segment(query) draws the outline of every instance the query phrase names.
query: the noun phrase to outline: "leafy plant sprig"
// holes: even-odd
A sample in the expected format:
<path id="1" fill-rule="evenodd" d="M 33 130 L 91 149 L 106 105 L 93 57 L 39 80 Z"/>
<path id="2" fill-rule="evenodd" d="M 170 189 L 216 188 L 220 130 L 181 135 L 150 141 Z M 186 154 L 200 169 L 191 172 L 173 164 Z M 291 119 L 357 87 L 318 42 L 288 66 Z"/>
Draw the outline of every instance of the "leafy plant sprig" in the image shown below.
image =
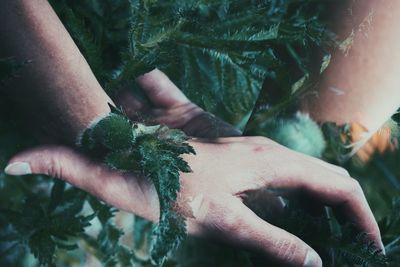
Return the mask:
<path id="1" fill-rule="evenodd" d="M 90 152 L 104 152 L 104 161 L 110 167 L 117 170 L 131 172 L 148 177 L 155 186 L 160 202 L 160 213 L 159 222 L 153 230 L 154 240 L 152 246 L 151 257 L 155 264 L 161 265 L 170 251 L 177 247 L 179 243 L 186 235 L 186 229 L 185 218 L 176 211 L 176 202 L 180 189 L 179 172 L 191 172 L 189 165 L 180 155 L 185 154 L 195 154 L 194 149 L 186 142 L 188 138 L 181 130 L 173 130 L 161 125 L 149 126 L 139 123 L 133 123 L 114 107 L 113 112 L 85 131 L 81 140 L 81 145 Z"/>
<path id="2" fill-rule="evenodd" d="M 85 228 L 91 225 L 90 221 L 98 214 L 80 215 L 86 194 L 76 189 L 72 189 L 68 197 L 65 194 L 65 181 L 57 180 L 52 188 L 51 193 L 49 198 L 41 198 L 36 195 L 31 195 L 26 198 L 20 210 L 5 208 L 0 209 L 0 221 L 5 221 L 13 227 L 6 232 L 7 238 L 2 233 L 0 240 L 4 241 L 6 239 L 13 244 L 11 247 L 17 246 L 22 244 L 28 246 L 31 252 L 38 260 L 40 266 L 56 266 L 56 253 L 59 249 L 68 250 L 78 249 L 77 238 L 83 234 Z"/>

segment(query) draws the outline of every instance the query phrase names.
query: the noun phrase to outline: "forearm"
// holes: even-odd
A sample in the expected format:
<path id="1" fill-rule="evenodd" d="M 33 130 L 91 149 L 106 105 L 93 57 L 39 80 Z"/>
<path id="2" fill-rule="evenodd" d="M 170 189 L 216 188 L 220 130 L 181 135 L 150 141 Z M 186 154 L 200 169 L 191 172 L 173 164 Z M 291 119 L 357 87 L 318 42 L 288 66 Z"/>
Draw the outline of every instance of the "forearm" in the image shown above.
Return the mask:
<path id="1" fill-rule="evenodd" d="M 72 143 L 79 132 L 83 129 L 96 117 L 110 111 L 106 102 L 111 102 L 95 78 L 88 65 L 66 30 L 46 0 L 2 0 L 0 4 L 0 57 L 12 57 L 21 62 L 30 61 L 19 72 L 17 78 L 12 79 L 2 91 L 20 108 L 24 109 L 23 113 L 33 117 L 35 123 L 50 129 L 51 133 L 61 137 L 64 141 Z"/>
<path id="2" fill-rule="evenodd" d="M 327 70 L 317 95 L 306 99 L 303 108 L 311 113 L 314 118 L 319 121 L 333 121 L 340 124 L 352 122 L 360 123 L 370 131 L 376 131 L 396 110 L 400 105 L 400 77 L 398 70 L 400 59 L 400 51 L 398 47 L 400 43 L 400 28 L 397 24 L 400 16 L 400 2 L 395 0 L 367 1 L 356 1 L 353 7 L 354 20 L 361 21 L 362 25 L 355 25 L 354 32 L 354 43 L 348 56 L 337 56 Z M 363 20 L 370 13 L 372 20 Z"/>

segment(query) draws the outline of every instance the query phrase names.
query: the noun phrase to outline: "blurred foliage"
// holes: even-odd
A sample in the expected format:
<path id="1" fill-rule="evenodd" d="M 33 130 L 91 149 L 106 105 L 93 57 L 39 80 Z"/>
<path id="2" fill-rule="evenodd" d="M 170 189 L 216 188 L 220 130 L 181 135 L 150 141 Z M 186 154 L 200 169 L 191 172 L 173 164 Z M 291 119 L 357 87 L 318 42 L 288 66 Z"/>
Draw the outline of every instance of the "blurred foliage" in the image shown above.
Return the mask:
<path id="1" fill-rule="evenodd" d="M 398 198 L 400 190 L 399 168 L 400 152 L 396 151 L 374 156 L 368 163 L 361 163 L 354 159 L 342 161 L 347 148 L 339 141 L 349 133 L 347 127 L 339 128 L 332 124 L 323 125 L 321 130 L 308 118 L 296 113 L 298 100 L 316 89 L 321 74 L 329 65 L 332 52 L 337 48 L 347 52 L 351 43 L 348 38 L 341 42 L 331 30 L 334 8 L 349 1 L 269 0 L 130 0 L 53 0 L 52 4 L 84 55 L 99 81 L 112 97 L 120 87 L 129 86 L 136 91 L 135 77 L 156 67 L 164 71 L 185 93 L 189 98 L 200 106 L 244 130 L 246 135 L 262 135 L 269 136 L 290 147 L 345 166 L 353 177 L 359 179 L 381 228 L 387 259 L 379 255 L 360 233 L 354 233 L 352 226 L 340 225 L 328 210 L 326 218 L 314 218 L 301 211 L 291 201 L 286 215 L 274 223 L 302 237 L 320 252 L 326 266 L 400 266 L 400 203 Z M 133 226 L 133 237 L 128 235 L 128 230 L 116 224 L 116 210 L 81 191 L 43 176 L 9 177 L 2 172 L 0 178 L 0 266 L 34 266 L 38 264 L 45 266 L 86 266 L 96 258 L 103 266 L 152 266 L 150 255 L 151 223 L 136 217 Z M 162 266 L 257 266 L 257 254 L 189 237 Z M 2 100 L 0 127 L 0 166 L 4 167 L 8 158 L 17 151 L 35 144 L 36 140 L 21 130 L 6 102 Z M 0 84 L 17 77 L 18 69 L 26 63 L 17 63 L 3 58 L 0 62 Z M 125 142 L 125 136 L 117 136 L 110 145 L 118 145 Z M 36 260 L 29 256 L 29 252 L 35 255 Z"/>
<path id="2" fill-rule="evenodd" d="M 326 148 L 326 142 L 322 131 L 318 124 L 311 119 L 308 115 L 300 112 L 298 112 L 293 115 L 285 117 L 280 117 L 272 119 L 266 120 L 262 123 L 258 125 L 258 128 L 254 129 L 252 133 L 253 135 L 266 136 L 289 148 L 305 154 L 320 158 L 325 150 Z"/>

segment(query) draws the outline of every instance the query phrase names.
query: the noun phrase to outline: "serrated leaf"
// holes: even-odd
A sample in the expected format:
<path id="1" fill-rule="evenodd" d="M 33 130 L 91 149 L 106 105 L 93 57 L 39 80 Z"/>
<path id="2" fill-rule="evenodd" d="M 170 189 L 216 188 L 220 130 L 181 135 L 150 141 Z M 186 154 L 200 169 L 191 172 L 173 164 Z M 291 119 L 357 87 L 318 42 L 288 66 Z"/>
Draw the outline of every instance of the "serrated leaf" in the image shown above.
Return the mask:
<path id="1" fill-rule="evenodd" d="M 31 250 L 31 252 L 38 260 L 40 265 L 43 266 L 51 266 L 49 267 L 55 266 L 55 255 L 56 245 L 54 241 L 48 233 L 44 230 L 35 233 L 30 237 L 29 242 L 29 246 Z"/>
<path id="2" fill-rule="evenodd" d="M 161 266 L 167 258 L 169 254 L 172 250 L 176 249 L 179 244 L 186 236 L 186 229 L 185 220 L 179 215 L 171 211 L 169 212 L 165 212 L 161 215 L 159 224 L 156 225 L 153 231 L 155 237 L 155 241 L 153 243 L 151 251 L 151 257 L 157 266 Z"/>
<path id="3" fill-rule="evenodd" d="M 193 148 L 187 142 L 188 138 L 181 130 L 172 130 L 164 126 L 157 125 L 153 126 L 148 126 L 138 123 L 132 123 L 120 114 L 112 113 L 98 122 L 92 129 L 88 131 L 89 139 L 93 140 L 92 144 L 105 145 L 109 150 L 104 158 L 104 162 L 113 169 L 134 172 L 140 172 L 148 177 L 153 183 L 156 189 L 160 203 L 160 221 L 154 232 L 155 236 L 152 247 L 154 247 L 153 260 L 159 264 L 163 262 L 167 255 L 171 250 L 175 249 L 186 233 L 185 223 L 185 219 L 174 210 L 175 201 L 177 200 L 177 195 L 180 190 L 179 172 L 191 172 L 189 165 L 179 156 L 182 154 L 195 153 Z M 115 263 L 112 259 L 109 264 Z"/>
<path id="4" fill-rule="evenodd" d="M 114 151 L 107 154 L 104 160 L 105 163 L 112 169 L 123 171 L 125 171 L 136 172 L 141 170 L 140 162 L 140 158 L 138 157 L 136 152 L 128 150 L 121 150 L 119 151 Z"/>
<path id="5" fill-rule="evenodd" d="M 64 181 L 57 179 L 55 181 L 51 191 L 50 198 L 50 202 L 48 208 L 48 213 L 51 213 L 59 205 L 62 200 L 65 187 L 65 185 L 66 185 Z"/>

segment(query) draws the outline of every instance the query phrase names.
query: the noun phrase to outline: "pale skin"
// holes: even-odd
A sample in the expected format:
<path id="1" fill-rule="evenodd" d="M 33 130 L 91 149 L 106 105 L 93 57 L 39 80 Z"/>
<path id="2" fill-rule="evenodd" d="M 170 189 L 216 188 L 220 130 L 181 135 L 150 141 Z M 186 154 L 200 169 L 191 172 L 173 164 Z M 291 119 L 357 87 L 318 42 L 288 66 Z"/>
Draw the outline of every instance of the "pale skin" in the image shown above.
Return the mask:
<path id="1" fill-rule="evenodd" d="M 352 47 L 347 56 L 333 58 L 333 64 L 327 69 L 317 95 L 307 97 L 303 102 L 303 110 L 307 111 L 318 121 L 332 121 L 342 124 L 352 122 L 356 122 L 362 125 L 372 133 L 378 130 L 387 119 L 400 107 L 400 75 L 398 75 L 398 64 L 400 60 L 400 53 L 398 49 L 400 42 L 400 29 L 397 24 L 400 16 L 400 1 L 392 0 L 361 0 L 353 2 L 351 11 L 357 24 L 345 25 L 339 21 L 336 28 L 345 30 L 346 34 L 354 33 L 354 39 Z"/>
<path id="2" fill-rule="evenodd" d="M 313 249 L 297 237 L 261 219 L 242 202 L 249 193 L 265 189 L 285 189 L 286 194 L 295 193 L 315 199 L 316 203 L 330 206 L 368 235 L 379 248 L 383 249 L 379 229 L 359 184 L 343 169 L 314 158 L 291 151 L 264 137 L 237 137 L 240 133 L 232 127 L 207 113 L 189 101 L 173 83 L 161 71 L 155 70 L 136 79 L 138 83 L 149 97 L 155 107 L 146 108 L 133 96 L 118 97 L 119 103 L 129 110 L 128 115 L 134 116 L 136 111 L 142 111 L 155 122 L 182 129 L 192 136 L 203 137 L 189 141 L 198 154 L 185 157 L 194 172 L 181 175 L 182 188 L 178 202 L 182 215 L 187 216 L 189 234 L 206 237 L 210 235 L 233 245 L 247 247 L 261 252 L 270 260 L 281 266 L 322 266 L 321 259 Z M 78 135 L 92 120 L 109 112 L 107 103 L 111 101 L 96 80 L 86 62 L 46 0 L 3 0 L 0 4 L 0 35 L 2 42 L 1 56 L 14 56 L 19 59 L 32 61 L 18 79 L 9 84 L 14 90 L 8 96 L 24 109 L 29 116 L 34 109 L 37 113 L 37 101 L 49 107 L 40 112 L 39 124 L 46 122 L 56 126 L 57 133 L 64 142 L 73 143 Z M 59 145 L 49 145 L 22 152 L 11 159 L 5 171 L 11 175 L 39 173 L 62 179 L 102 199 L 115 207 L 137 214 L 154 221 L 158 218 L 158 200 L 153 186 L 144 178 L 112 171 L 102 164 L 94 161 L 70 147 Z M 205 138 L 218 136 L 234 136 L 211 140 Z"/>

